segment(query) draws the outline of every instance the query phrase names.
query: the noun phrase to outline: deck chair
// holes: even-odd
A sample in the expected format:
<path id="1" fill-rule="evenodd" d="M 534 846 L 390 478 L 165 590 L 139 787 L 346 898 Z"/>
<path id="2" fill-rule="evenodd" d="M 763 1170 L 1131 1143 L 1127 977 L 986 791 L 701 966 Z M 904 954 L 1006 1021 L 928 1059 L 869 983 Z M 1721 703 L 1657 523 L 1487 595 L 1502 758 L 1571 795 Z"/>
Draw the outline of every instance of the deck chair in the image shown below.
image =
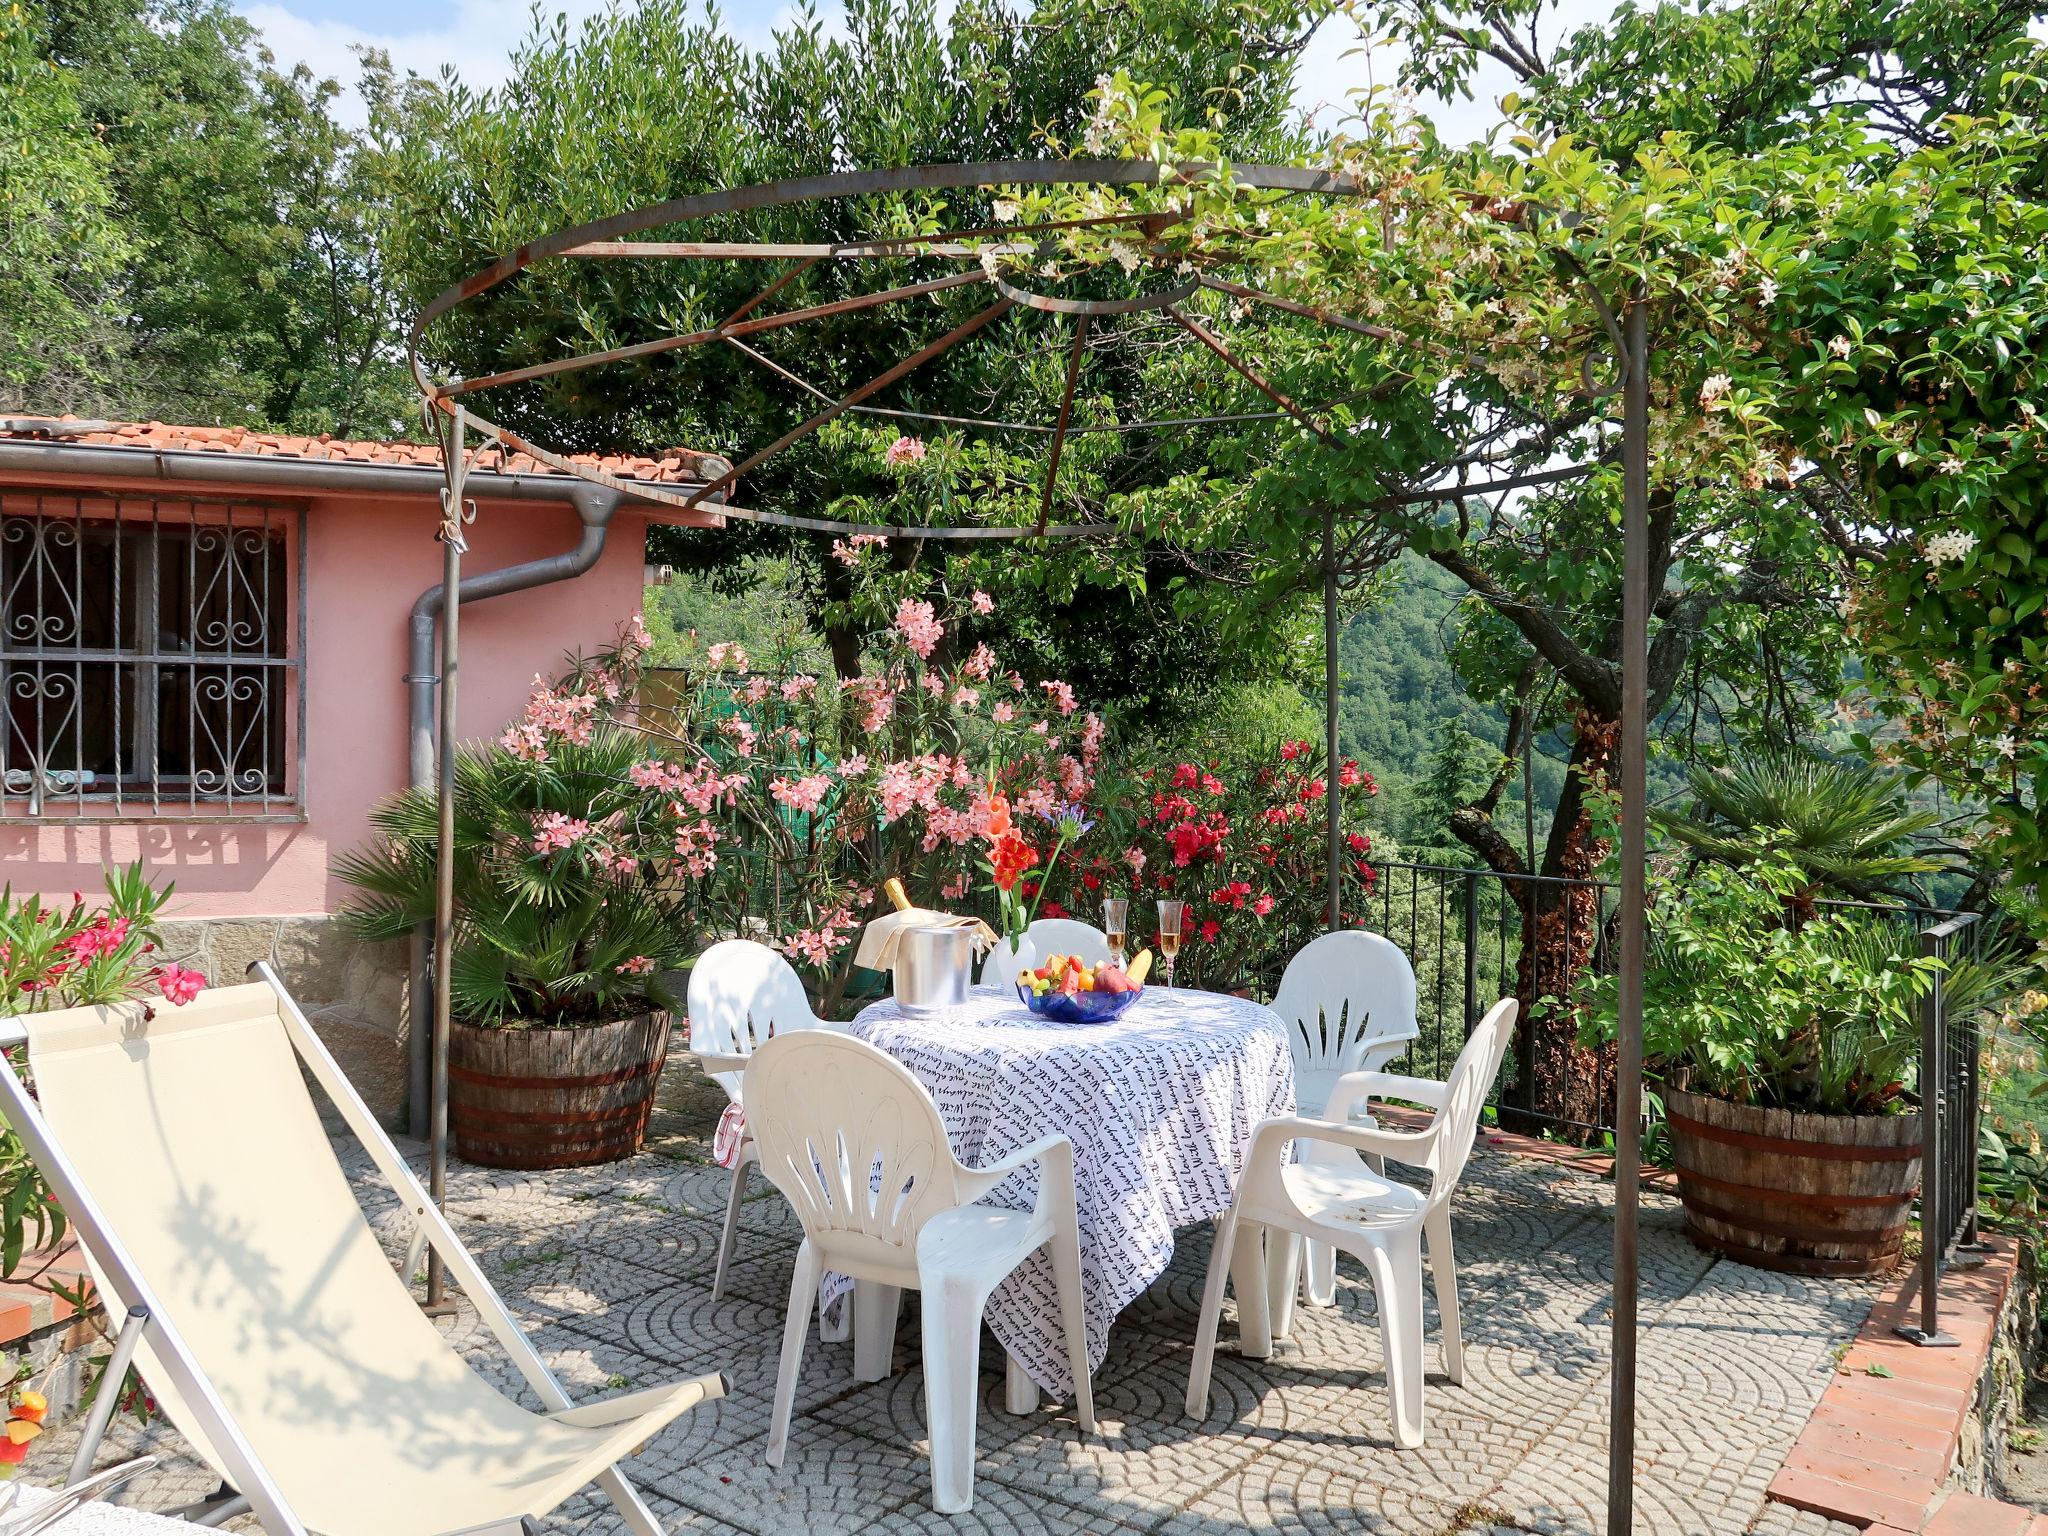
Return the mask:
<path id="1" fill-rule="evenodd" d="M 181 1008 L 165 1002 L 63 1010 L 0 1020 L 0 1045 L 27 1043 L 35 1097 L 12 1068 L 0 1074 L 6 1114 L 73 1222 L 110 1317 L 124 1316 L 109 1370 L 118 1382 L 132 1358 L 170 1420 L 224 1481 L 223 1503 L 189 1513 L 209 1525 L 246 1506 L 271 1536 L 514 1536 L 595 1480 L 638 1536 L 659 1536 L 662 1527 L 616 1465 L 677 1416 L 729 1390 L 721 1374 L 574 1406 L 268 966 L 258 963 L 256 983 L 211 989 Z M 333 1103 L 542 1404 L 539 1412 L 523 1407 L 474 1370 L 439 1332 L 379 1246 L 321 1125 L 301 1064 Z M 88 1470 L 117 1392 L 100 1393 L 73 1474 Z"/>

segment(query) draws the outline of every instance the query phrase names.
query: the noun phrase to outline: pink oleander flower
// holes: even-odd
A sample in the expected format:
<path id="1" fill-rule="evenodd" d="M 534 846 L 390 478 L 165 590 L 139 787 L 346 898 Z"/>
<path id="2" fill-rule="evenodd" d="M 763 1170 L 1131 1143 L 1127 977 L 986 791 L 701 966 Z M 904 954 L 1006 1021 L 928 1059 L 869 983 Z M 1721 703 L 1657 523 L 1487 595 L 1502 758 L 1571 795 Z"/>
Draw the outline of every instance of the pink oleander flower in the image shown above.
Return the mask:
<path id="1" fill-rule="evenodd" d="M 970 687 L 962 686 L 956 690 L 953 699 L 954 704 L 963 709 L 971 709 L 977 706 L 981 696 L 979 690 Z"/>
<path id="2" fill-rule="evenodd" d="M 1053 789 L 1045 783 L 1039 783 L 1017 795 L 1014 800 L 1014 809 L 1021 815 L 1028 815 L 1051 821 L 1059 806 L 1059 799 Z"/>
<path id="3" fill-rule="evenodd" d="M 1099 756 L 1106 732 L 1106 725 L 1096 713 L 1090 712 L 1084 718 L 1080 742 L 1082 759 L 1085 765 L 1092 767 Z"/>
<path id="4" fill-rule="evenodd" d="M 1041 683 L 1040 687 L 1050 695 L 1062 716 L 1072 715 L 1078 707 L 1075 695 L 1071 685 L 1063 681 L 1052 680 Z"/>
<path id="5" fill-rule="evenodd" d="M 825 775 L 809 775 L 794 780 L 779 776 L 770 782 L 770 794 L 776 801 L 794 811 L 808 813 L 817 811 L 831 787 L 831 780 Z"/>
<path id="6" fill-rule="evenodd" d="M 916 784 L 913 765 L 906 761 L 892 761 L 883 766 L 878 787 L 881 805 L 881 819 L 885 825 L 898 820 L 910 810 L 916 801 Z"/>
<path id="7" fill-rule="evenodd" d="M 849 569 L 858 565 L 867 548 L 884 546 L 887 542 L 885 534 L 855 534 L 850 539 L 834 539 L 831 554 Z"/>
<path id="8" fill-rule="evenodd" d="M 708 648 L 706 659 L 711 667 L 722 670 L 728 668 L 740 672 L 747 672 L 750 667 L 750 659 L 742 646 L 732 642 L 719 642 Z"/>
<path id="9" fill-rule="evenodd" d="M 732 739 L 735 752 L 742 758 L 753 756 L 757 734 L 753 725 L 745 721 L 734 719 L 728 719 L 720 723 L 719 729 Z"/>
<path id="10" fill-rule="evenodd" d="M 785 680 L 780 687 L 781 696 L 787 702 L 794 703 L 814 695 L 816 687 L 816 678 L 809 675 L 798 675 Z"/>
<path id="11" fill-rule="evenodd" d="M 1013 722 L 1016 717 L 1016 711 L 1008 701 L 1001 701 L 996 704 L 991 712 L 991 717 L 997 724 L 1005 724 Z"/>
<path id="12" fill-rule="evenodd" d="M 627 621 L 621 641 L 621 651 L 626 653 L 641 652 L 652 649 L 653 637 L 646 627 L 642 613 L 635 612 Z"/>
<path id="13" fill-rule="evenodd" d="M 639 955 L 631 958 L 615 967 L 616 973 L 630 975 L 645 975 L 655 970 L 655 963 L 650 957 Z"/>
<path id="14" fill-rule="evenodd" d="M 639 789 L 672 793 L 680 789 L 685 781 L 684 771 L 675 765 L 660 760 L 650 759 L 632 765 L 628 772 L 629 780 Z"/>
<path id="15" fill-rule="evenodd" d="M 1268 916 L 1274 909 L 1275 901 L 1272 895 L 1268 893 L 1261 893 L 1253 902 L 1252 909 L 1256 915 L 1262 918 Z"/>
<path id="16" fill-rule="evenodd" d="M 674 842 L 675 854 L 692 878 L 703 878 L 712 872 L 717 865 L 716 845 L 719 835 L 716 825 L 707 821 L 681 824 L 677 829 Z"/>
<path id="17" fill-rule="evenodd" d="M 941 897 L 948 900 L 957 900 L 966 895 L 970 887 L 968 874 L 960 873 L 940 886 Z"/>
<path id="18" fill-rule="evenodd" d="M 171 963 L 156 968 L 151 974 L 165 999 L 175 1006 L 182 1006 L 190 1002 L 204 989 L 205 979 L 202 973 Z"/>
<path id="19" fill-rule="evenodd" d="M 945 693 L 947 686 L 945 678 L 936 672 L 925 673 L 922 682 L 927 693 L 936 698 L 941 696 Z"/>
<path id="20" fill-rule="evenodd" d="M 1142 874 L 1147 862 L 1147 855 L 1140 848 L 1133 846 L 1125 851 L 1123 858 L 1132 870 L 1134 876 Z"/>
<path id="21" fill-rule="evenodd" d="M 970 602 L 973 609 L 977 614 L 986 615 L 993 613 L 995 606 L 994 600 L 986 591 L 978 589 L 973 592 Z"/>
<path id="22" fill-rule="evenodd" d="M 591 833 L 589 821 L 579 818 L 572 818 L 561 812 L 548 812 L 538 818 L 532 843 L 535 853 L 546 854 L 571 848 Z"/>
<path id="23" fill-rule="evenodd" d="M 902 633 L 913 652 L 921 659 L 929 658 L 943 635 L 943 626 L 935 617 L 931 602 L 906 598 L 900 602 L 895 617 L 895 627 Z"/>
<path id="24" fill-rule="evenodd" d="M 770 680 L 764 677 L 754 677 L 735 695 L 745 704 L 757 706 L 766 701 L 773 689 L 773 685 Z"/>
<path id="25" fill-rule="evenodd" d="M 843 760 L 839 765 L 839 771 L 842 777 L 848 779 L 855 778 L 866 772 L 869 766 L 869 761 L 865 754 L 855 753 Z"/>
<path id="26" fill-rule="evenodd" d="M 898 437 L 884 452 L 885 463 L 891 467 L 899 467 L 923 461 L 927 454 L 927 446 L 920 438 L 904 435 Z"/>
<path id="27" fill-rule="evenodd" d="M 990 677 L 996 668 L 996 655 L 986 643 L 978 643 L 962 669 L 963 674 L 977 681 L 983 681 Z"/>

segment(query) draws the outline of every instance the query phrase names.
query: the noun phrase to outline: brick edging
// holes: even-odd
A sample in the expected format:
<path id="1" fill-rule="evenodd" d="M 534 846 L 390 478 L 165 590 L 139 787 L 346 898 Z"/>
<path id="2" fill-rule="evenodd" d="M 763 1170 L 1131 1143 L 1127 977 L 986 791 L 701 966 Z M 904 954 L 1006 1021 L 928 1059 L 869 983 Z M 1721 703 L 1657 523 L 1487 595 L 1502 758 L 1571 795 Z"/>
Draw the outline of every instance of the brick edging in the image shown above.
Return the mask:
<path id="1" fill-rule="evenodd" d="M 27 1255 L 14 1278 L 0 1283 L 0 1348 L 10 1348 L 42 1330 L 75 1317 L 75 1308 L 48 1288 L 52 1280 L 75 1292 L 87 1278 L 87 1270 L 74 1238 L 67 1235 L 56 1247 Z"/>
<path id="2" fill-rule="evenodd" d="M 1918 1533 L 1941 1501 L 2017 1269 L 2017 1246 L 2010 1238 L 1993 1237 L 1981 1265 L 1944 1272 L 1938 1291 L 1941 1329 L 1959 1340 L 1955 1348 L 1918 1347 L 1892 1331 L 1918 1317 L 1918 1273 L 1909 1270 L 1894 1280 L 1874 1305 L 1768 1490 L 1770 1500 L 1865 1528 Z"/>

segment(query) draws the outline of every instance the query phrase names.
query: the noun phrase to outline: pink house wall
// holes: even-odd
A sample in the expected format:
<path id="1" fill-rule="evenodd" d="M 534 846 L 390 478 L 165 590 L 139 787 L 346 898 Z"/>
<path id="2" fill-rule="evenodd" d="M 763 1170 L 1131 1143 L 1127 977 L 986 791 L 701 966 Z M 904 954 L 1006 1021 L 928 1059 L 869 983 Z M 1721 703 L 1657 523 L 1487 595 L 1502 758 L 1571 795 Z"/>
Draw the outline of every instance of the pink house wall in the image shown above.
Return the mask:
<path id="1" fill-rule="evenodd" d="M 441 552 L 432 535 L 436 508 L 424 498 L 321 497 L 307 501 L 307 738 L 303 825 L 195 825 L 145 819 L 113 826 L 0 826 L 0 876 L 18 893 L 61 895 L 99 888 L 102 868 L 140 859 L 157 878 L 177 882 L 170 915 L 180 918 L 301 915 L 331 912 L 348 892 L 329 872 L 330 856 L 365 839 L 371 805 L 407 782 L 407 650 L 409 609 L 421 591 L 439 580 Z M 535 673 L 555 674 L 565 651 L 602 645 L 642 603 L 646 522 L 628 509 L 614 517 L 606 549 L 594 569 L 572 580 L 463 607 L 459 714 L 464 739 L 493 736 L 523 707 Z M 580 525 L 568 504 L 486 501 L 472 529 L 463 571 L 470 575 L 574 548 Z"/>

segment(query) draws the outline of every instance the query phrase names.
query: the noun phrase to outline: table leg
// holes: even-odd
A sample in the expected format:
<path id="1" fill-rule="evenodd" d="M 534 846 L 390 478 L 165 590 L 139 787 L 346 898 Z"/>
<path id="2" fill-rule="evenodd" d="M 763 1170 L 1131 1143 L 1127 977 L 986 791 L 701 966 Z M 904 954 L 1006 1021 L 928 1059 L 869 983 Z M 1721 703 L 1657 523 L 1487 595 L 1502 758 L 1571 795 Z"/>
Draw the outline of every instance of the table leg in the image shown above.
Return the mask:
<path id="1" fill-rule="evenodd" d="M 1005 1410 L 1012 1415 L 1021 1415 L 1033 1412 L 1040 1406 L 1040 1390 L 1015 1355 L 1005 1350 Z"/>

